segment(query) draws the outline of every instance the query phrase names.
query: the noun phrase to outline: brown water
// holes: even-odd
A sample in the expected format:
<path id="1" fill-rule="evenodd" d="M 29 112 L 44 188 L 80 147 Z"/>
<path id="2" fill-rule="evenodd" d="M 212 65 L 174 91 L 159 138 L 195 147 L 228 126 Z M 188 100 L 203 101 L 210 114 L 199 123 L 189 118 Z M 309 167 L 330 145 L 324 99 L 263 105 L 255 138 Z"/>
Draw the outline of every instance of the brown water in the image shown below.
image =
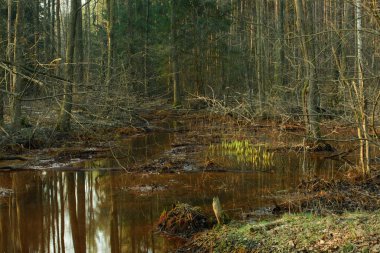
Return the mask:
<path id="1" fill-rule="evenodd" d="M 331 178 L 335 176 L 340 164 L 333 161 L 309 158 L 297 153 L 274 154 L 271 165 L 260 169 L 229 170 L 229 172 L 200 172 L 164 174 L 127 174 L 123 171 L 114 171 L 96 170 L 119 166 L 113 158 L 107 158 L 76 162 L 76 166 L 89 170 L 77 172 L 73 171 L 42 170 L 0 173 L 0 188 L 11 189 L 13 193 L 0 199 L 0 252 L 168 252 L 181 244 L 180 240 L 166 238 L 154 233 L 154 225 L 163 210 L 170 209 L 174 203 L 183 202 L 202 206 L 209 212 L 213 196 L 219 196 L 224 207 L 230 215 L 239 218 L 241 214 L 259 208 L 273 206 L 274 195 L 291 190 L 299 183 L 300 179 L 314 175 Z M 163 152 L 170 149 L 173 135 L 162 134 L 137 137 L 118 145 L 113 154 L 121 157 L 119 161 L 126 166 L 131 162 L 157 157 Z M 200 156 L 224 163 L 226 167 L 233 168 L 245 166 L 249 168 L 249 164 L 243 164 L 235 157 L 221 156 L 217 154 L 202 153 Z"/>

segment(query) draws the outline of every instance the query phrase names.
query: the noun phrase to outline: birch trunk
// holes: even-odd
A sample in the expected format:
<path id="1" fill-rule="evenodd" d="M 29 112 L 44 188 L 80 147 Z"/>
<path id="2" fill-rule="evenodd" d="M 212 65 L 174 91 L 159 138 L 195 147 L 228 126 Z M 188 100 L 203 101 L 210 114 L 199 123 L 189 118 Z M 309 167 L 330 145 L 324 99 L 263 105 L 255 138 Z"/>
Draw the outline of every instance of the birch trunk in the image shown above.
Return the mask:
<path id="1" fill-rule="evenodd" d="M 361 0 L 355 0 L 356 29 L 357 59 L 357 86 L 356 90 L 357 98 L 359 104 L 358 115 L 358 121 L 359 125 L 358 130 L 358 137 L 360 141 L 360 160 L 362 169 L 364 174 L 368 174 L 370 172 L 369 163 L 369 153 L 368 126 L 365 90 L 363 77 L 363 68 L 362 47 L 363 47 L 361 31 L 362 29 L 362 6 Z"/>

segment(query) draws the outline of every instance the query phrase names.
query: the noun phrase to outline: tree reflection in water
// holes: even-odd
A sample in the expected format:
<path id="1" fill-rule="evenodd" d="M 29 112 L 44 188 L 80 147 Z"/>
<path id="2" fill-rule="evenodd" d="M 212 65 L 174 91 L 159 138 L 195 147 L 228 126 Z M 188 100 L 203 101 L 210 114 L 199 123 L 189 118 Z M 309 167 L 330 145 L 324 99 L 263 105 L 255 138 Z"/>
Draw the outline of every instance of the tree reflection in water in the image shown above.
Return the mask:
<path id="1" fill-rule="evenodd" d="M 313 174 L 333 178 L 337 164 L 320 160 L 309 160 L 303 164 L 298 157 L 290 157 L 289 155 L 276 161 L 276 166 L 273 172 L 238 173 L 234 172 L 218 173 L 193 173 L 150 175 L 95 171 L 88 172 L 36 171 L 7 172 L 0 173 L 0 188 L 12 189 L 14 193 L 7 197 L 0 198 L 0 252 L 52 252 L 56 253 L 73 252 L 79 253 L 88 252 L 149 252 L 162 253 L 176 247 L 179 242 L 175 240 L 167 240 L 155 235 L 152 231 L 155 222 L 162 211 L 179 201 L 201 206 L 206 209 L 211 209 L 212 196 L 219 196 L 225 209 L 235 209 L 248 211 L 255 208 L 272 205 L 272 192 L 294 188 L 299 182 L 300 178 Z"/>
<path id="2" fill-rule="evenodd" d="M 83 172 L 49 172 L 45 173 L 39 172 L 0 173 L 0 188 L 12 189 L 14 193 L 8 197 L 1 199 L 0 206 L 0 252 L 75 252 L 79 253 L 88 252 L 137 252 L 142 251 L 163 252 L 167 251 L 164 247 L 153 243 L 153 237 L 151 231 L 152 218 L 149 221 L 149 225 L 141 224 L 141 218 L 146 215 L 136 214 L 136 212 L 146 212 L 148 217 L 151 217 L 152 210 L 145 210 L 137 205 L 134 210 L 125 210 L 120 214 L 119 207 L 125 205 L 119 201 L 135 201 L 127 196 L 121 197 L 114 185 L 115 177 L 96 172 L 91 173 Z M 101 177 L 107 177 L 107 180 L 102 180 Z"/>

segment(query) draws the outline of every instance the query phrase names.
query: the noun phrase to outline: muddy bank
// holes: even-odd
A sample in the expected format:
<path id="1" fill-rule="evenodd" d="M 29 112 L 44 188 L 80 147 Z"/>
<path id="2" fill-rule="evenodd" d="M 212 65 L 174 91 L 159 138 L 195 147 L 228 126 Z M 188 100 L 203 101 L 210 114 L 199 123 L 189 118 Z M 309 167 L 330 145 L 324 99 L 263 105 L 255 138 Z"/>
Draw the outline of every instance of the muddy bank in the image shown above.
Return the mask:
<path id="1" fill-rule="evenodd" d="M 350 152 L 344 147 L 333 147 L 329 144 L 316 147 L 303 143 L 303 129 L 298 127 L 296 131 L 292 126 L 298 125 L 287 122 L 283 124 L 272 120 L 250 122 L 233 118 L 228 115 L 211 114 L 206 111 L 197 112 L 189 110 L 146 110 L 139 113 L 133 122 L 123 125 L 84 128 L 75 128 L 69 133 L 60 133 L 53 130 L 32 127 L 24 129 L 20 132 L 10 134 L 0 133 L 2 139 L 1 152 L 3 157 L 11 156 L 15 154 L 26 157 L 27 161 L 16 166 L 7 165 L 0 168 L 9 170 L 16 169 L 58 169 L 77 170 L 88 169 L 85 161 L 97 163 L 103 158 L 101 169 L 122 170 L 130 172 L 152 172 L 161 173 L 211 171 L 227 171 L 233 169 L 241 169 L 274 172 L 270 159 L 273 153 L 291 153 L 295 155 L 302 153 L 314 154 L 322 159 L 331 159 L 343 161 Z M 239 144 L 249 143 L 242 154 L 239 148 L 225 148 L 222 144 Z M 226 166 L 227 161 L 220 157 L 233 157 L 235 166 Z M 246 153 L 258 155 L 254 160 L 247 159 Z M 145 148 L 145 157 L 141 154 Z"/>

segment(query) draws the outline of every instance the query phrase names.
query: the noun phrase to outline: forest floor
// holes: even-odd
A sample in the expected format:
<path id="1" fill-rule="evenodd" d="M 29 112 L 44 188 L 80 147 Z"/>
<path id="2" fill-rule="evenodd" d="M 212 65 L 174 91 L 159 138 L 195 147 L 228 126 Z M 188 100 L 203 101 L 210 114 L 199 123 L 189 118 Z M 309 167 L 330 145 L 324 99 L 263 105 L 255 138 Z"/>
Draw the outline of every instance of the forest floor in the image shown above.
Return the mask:
<path id="1" fill-rule="evenodd" d="M 106 157 L 119 160 L 112 147 L 118 147 L 120 139 L 127 140 L 157 134 L 170 134 L 172 138 L 168 149 L 156 158 L 135 162 L 123 168 L 129 172 L 136 173 L 145 172 L 164 173 L 205 171 L 227 171 L 225 167 L 216 160 L 209 158 L 197 159 L 197 154 L 208 149 L 211 144 L 220 143 L 225 139 L 242 141 L 255 139 L 255 144 L 260 145 L 270 137 L 270 143 L 266 143 L 266 149 L 272 152 L 285 152 L 307 153 L 320 159 L 333 159 L 347 164 L 351 169 L 346 170 L 340 180 L 330 181 L 315 178 L 301 183 L 297 191 L 282 197 L 283 201 L 275 206 L 272 211 L 276 214 L 271 221 L 258 221 L 232 222 L 226 225 L 220 225 L 195 235 L 179 252 L 309 252 L 313 251 L 364 252 L 380 252 L 380 211 L 380 175 L 375 171 L 370 178 L 363 179 L 356 171 L 354 154 L 358 144 L 337 142 L 331 142 L 316 146 L 303 140 L 304 129 L 301 123 L 285 118 L 249 121 L 226 114 L 211 114 L 207 111 L 179 110 L 158 107 L 137 111 L 129 122 L 112 125 L 82 127 L 79 123 L 70 133 L 63 134 L 53 131 L 54 128 L 32 127 L 38 125 L 30 118 L 31 125 L 17 133 L 12 133 L 6 128 L 0 132 L 0 170 L 56 169 L 73 170 L 83 169 L 67 162 L 78 159 L 82 160 Z M 322 132 L 332 140 L 339 137 L 356 136 L 355 128 L 330 121 L 322 125 Z M 121 169 L 119 166 L 110 169 Z"/>
<path id="2" fill-rule="evenodd" d="M 220 143 L 224 140 L 241 141 L 256 139 L 254 145 L 265 145 L 266 149 L 272 152 L 301 152 L 306 151 L 316 155 L 322 159 L 345 160 L 346 156 L 351 154 L 357 148 L 350 146 L 341 146 L 341 143 L 334 143 L 340 147 L 333 147 L 328 144 L 313 145 L 308 143 L 303 143 L 304 128 L 300 122 L 290 120 L 286 118 L 272 119 L 263 119 L 251 121 L 226 114 L 215 114 L 205 110 L 173 109 L 169 107 L 153 106 L 151 108 L 135 110 L 130 116 L 129 120 L 112 122 L 93 120 L 91 125 L 86 125 L 90 120 L 80 112 L 75 113 L 76 120 L 70 133 L 64 133 L 54 130 L 55 122 L 40 123 L 38 118 L 30 114 L 25 127 L 15 133 L 10 127 L 0 128 L 0 170 L 28 169 L 35 168 L 39 169 L 55 167 L 62 169 L 72 169 L 69 164 L 57 166 L 71 159 L 82 159 L 82 160 L 114 156 L 112 147 L 117 147 L 121 141 L 152 135 L 169 134 L 174 136 L 170 144 L 170 149 L 163 153 L 159 159 L 154 159 L 128 165 L 128 171 L 133 172 L 174 172 L 182 169 L 190 161 L 195 164 L 196 171 L 223 171 L 227 170 L 222 165 L 211 159 L 195 160 L 194 154 L 202 152 L 212 144 Z M 327 124 L 323 127 L 325 132 L 332 133 L 330 138 L 334 138 L 334 134 L 355 134 L 355 130 L 338 124 Z M 267 144 L 267 136 L 270 142 Z"/>

